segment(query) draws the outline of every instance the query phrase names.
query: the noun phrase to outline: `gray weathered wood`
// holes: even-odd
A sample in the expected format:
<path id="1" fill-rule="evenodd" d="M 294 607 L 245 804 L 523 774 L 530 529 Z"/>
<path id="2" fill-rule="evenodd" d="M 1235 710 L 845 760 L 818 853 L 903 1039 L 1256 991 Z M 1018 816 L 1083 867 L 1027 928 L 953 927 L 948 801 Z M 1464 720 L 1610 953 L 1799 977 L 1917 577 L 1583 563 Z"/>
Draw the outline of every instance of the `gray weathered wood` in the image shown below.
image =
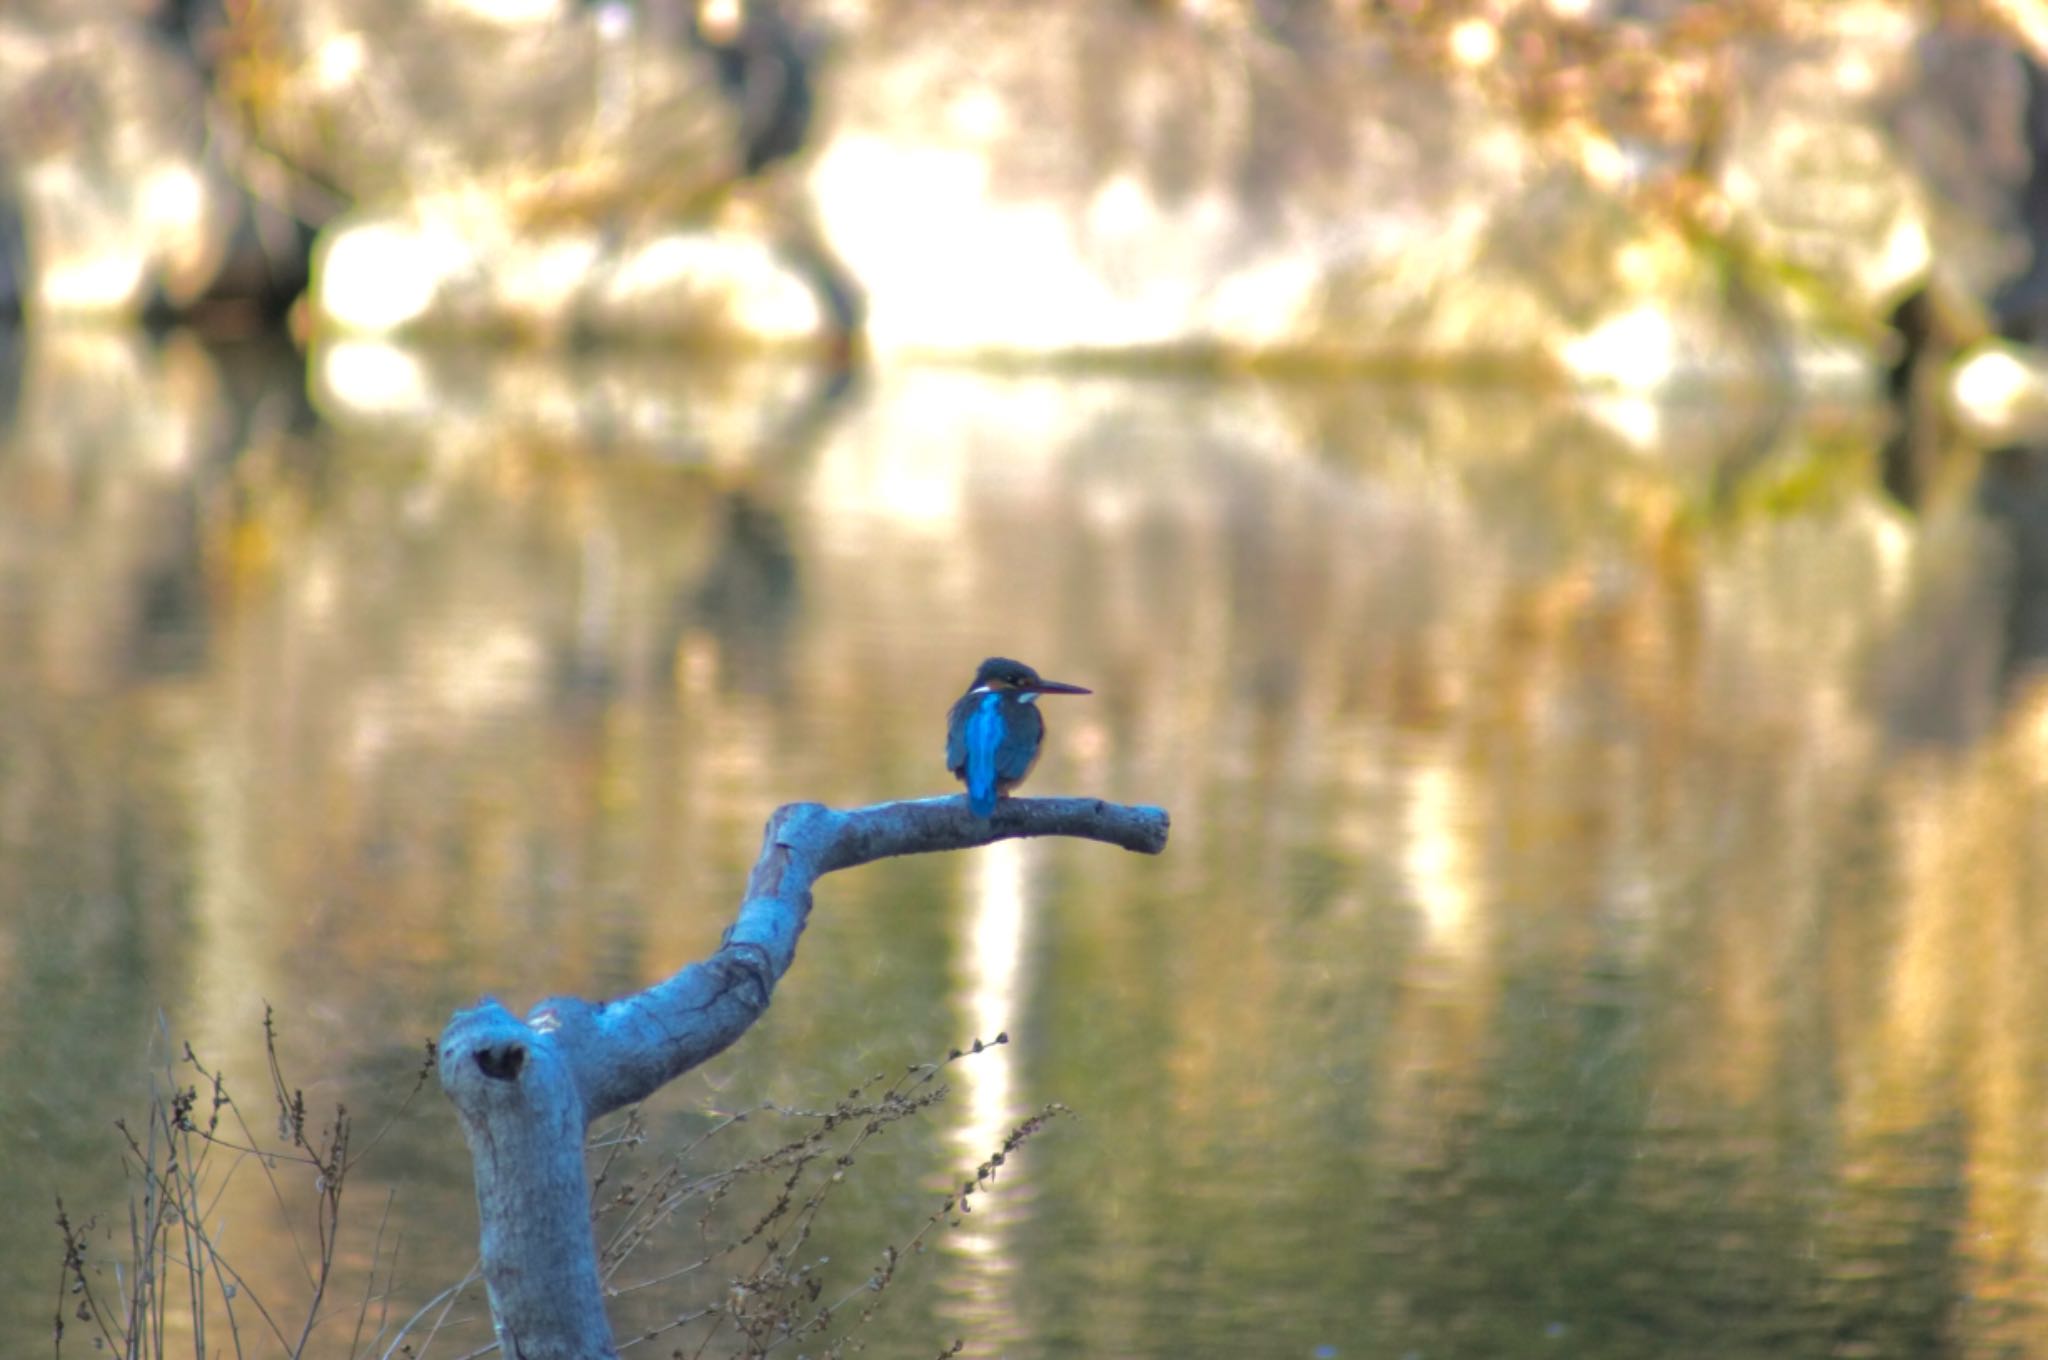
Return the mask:
<path id="1" fill-rule="evenodd" d="M 767 1009 L 775 986 L 790 966 L 811 908 L 811 887 L 821 874 L 896 855 L 968 848 L 1007 838 L 1050 835 L 1090 838 L 1146 854 L 1164 850 L 1170 822 L 1164 810 L 1072 798 L 1004 800 L 988 822 L 972 818 L 963 796 L 835 810 L 816 804 L 790 804 L 773 814 L 738 913 L 717 952 L 644 991 L 604 1003 L 558 996 L 539 1003 L 523 1022 L 491 998 L 455 1014 L 440 1039 L 439 1074 L 472 1152 L 480 1216 L 483 1272 L 503 1354 L 521 1360 L 601 1360 L 616 1355 L 603 1308 L 582 1150 L 590 1120 L 638 1100 L 730 1045 Z"/>

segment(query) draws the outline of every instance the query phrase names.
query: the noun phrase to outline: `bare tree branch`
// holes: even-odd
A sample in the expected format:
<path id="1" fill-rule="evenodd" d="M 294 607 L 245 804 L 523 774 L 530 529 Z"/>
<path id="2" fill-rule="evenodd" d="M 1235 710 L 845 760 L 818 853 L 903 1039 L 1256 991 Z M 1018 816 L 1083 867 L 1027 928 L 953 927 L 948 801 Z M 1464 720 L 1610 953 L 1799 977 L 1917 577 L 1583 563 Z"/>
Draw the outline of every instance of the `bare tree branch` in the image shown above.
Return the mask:
<path id="1" fill-rule="evenodd" d="M 969 848 L 1008 838 L 1055 835 L 1093 839 L 1145 854 L 1164 850 L 1170 825 L 1165 810 L 1074 799 L 1005 799 L 988 821 L 973 818 L 962 796 L 836 810 L 809 803 L 785 805 L 772 816 L 740 910 L 715 953 L 642 992 L 601 1004 L 574 997 L 549 998 L 522 1021 L 491 998 L 453 1016 L 440 1041 L 439 1073 L 471 1148 L 482 1224 L 482 1267 L 503 1352 L 530 1360 L 585 1360 L 616 1355 L 604 1314 L 582 1145 L 589 1121 L 648 1095 L 731 1044 L 765 1012 L 808 920 L 814 883 L 822 874 L 898 855 Z"/>

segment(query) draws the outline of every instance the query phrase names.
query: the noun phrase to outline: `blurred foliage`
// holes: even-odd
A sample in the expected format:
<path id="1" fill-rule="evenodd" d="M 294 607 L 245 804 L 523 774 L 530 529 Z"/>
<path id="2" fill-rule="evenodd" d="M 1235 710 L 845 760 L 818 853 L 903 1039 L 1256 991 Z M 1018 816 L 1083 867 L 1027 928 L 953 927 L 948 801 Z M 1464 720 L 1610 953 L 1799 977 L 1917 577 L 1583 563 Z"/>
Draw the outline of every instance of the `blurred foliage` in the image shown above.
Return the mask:
<path id="1" fill-rule="evenodd" d="M 609 35 L 590 11 L 564 24 L 500 24 L 457 5 L 423 6 L 399 0 L 228 0 L 220 44 L 220 89 L 258 141 L 356 204 L 381 205 L 417 198 L 478 196 L 518 222 L 674 216 L 738 175 L 740 146 L 733 114 L 699 55 L 686 47 Z"/>

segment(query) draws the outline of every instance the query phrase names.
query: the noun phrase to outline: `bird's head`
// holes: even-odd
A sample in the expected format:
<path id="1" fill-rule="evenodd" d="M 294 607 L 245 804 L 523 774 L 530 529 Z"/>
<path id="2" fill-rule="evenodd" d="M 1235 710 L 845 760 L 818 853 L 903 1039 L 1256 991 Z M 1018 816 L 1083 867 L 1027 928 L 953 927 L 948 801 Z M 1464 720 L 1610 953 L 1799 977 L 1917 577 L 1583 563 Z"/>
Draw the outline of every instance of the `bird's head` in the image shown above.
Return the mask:
<path id="1" fill-rule="evenodd" d="M 1088 694 L 1093 692 L 1083 687 L 1046 679 L 1028 665 L 1005 657 L 990 657 L 982 662 L 976 672 L 970 691 L 1014 691 L 1027 694 L 1049 693 L 1064 694 Z"/>

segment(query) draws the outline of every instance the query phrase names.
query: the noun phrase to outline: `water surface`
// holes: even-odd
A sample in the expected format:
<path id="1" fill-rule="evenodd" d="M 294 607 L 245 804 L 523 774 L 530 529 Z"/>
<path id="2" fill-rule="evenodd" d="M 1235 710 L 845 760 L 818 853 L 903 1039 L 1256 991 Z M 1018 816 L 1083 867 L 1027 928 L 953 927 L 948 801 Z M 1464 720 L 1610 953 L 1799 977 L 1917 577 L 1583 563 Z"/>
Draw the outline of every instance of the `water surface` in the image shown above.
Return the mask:
<path id="1" fill-rule="evenodd" d="M 1071 1108 L 1007 1161 L 992 1192 L 903 1269 L 865 1332 L 874 1353 L 1036 1356 L 2041 1355 L 2048 1078 L 2048 698 L 2035 671 L 2045 467 L 2029 450 L 1957 465 L 1920 506 L 1886 499 L 1872 411 L 1583 401 L 1491 388 L 1265 384 L 1216 378 L 891 370 L 837 392 L 803 369 L 343 348 L 313 357 L 95 334 L 29 342 L 0 419 L 0 1177 L 8 1351 L 47 1348 L 59 1260 L 52 1196 L 98 1224 L 109 1273 L 128 1221 L 115 1120 L 142 1121 L 152 1070 L 188 1043 L 264 1115 L 263 1006 L 276 1005 L 286 1072 L 319 1118 L 344 1101 L 368 1131 L 401 1102 L 426 1039 L 471 998 L 619 994 L 714 948 L 774 806 L 941 794 L 941 718 L 981 655 L 1003 651 L 1097 692 L 1049 706 L 1053 739 L 1031 788 L 1164 804 L 1175 820 L 1165 857 L 1044 841 L 873 866 L 831 878 L 768 1019 L 645 1112 L 657 1152 L 762 1101 L 818 1110 L 860 1081 L 1006 1030 L 1012 1043 L 947 1068 L 948 1101 L 872 1140 L 818 1222 L 826 1298 L 844 1297 L 1025 1117 L 1054 1101 Z M 468 1164 L 447 1105 L 429 1088 L 354 1173 L 339 1259 L 349 1298 L 311 1353 L 347 1355 L 371 1255 L 400 1246 L 389 1314 L 404 1317 L 474 1259 Z M 286 1168 L 281 1194 L 242 1170 L 214 1208 L 221 1247 L 283 1312 L 304 1292 L 305 1176 Z M 718 1269 L 621 1299 L 622 1330 L 654 1325 L 724 1292 Z M 722 1166 L 788 1132 L 751 1124 L 690 1154 Z M 476 1297 L 458 1306 L 446 1355 L 481 1345 Z M 696 1216 L 639 1266 L 690 1257 Z"/>

